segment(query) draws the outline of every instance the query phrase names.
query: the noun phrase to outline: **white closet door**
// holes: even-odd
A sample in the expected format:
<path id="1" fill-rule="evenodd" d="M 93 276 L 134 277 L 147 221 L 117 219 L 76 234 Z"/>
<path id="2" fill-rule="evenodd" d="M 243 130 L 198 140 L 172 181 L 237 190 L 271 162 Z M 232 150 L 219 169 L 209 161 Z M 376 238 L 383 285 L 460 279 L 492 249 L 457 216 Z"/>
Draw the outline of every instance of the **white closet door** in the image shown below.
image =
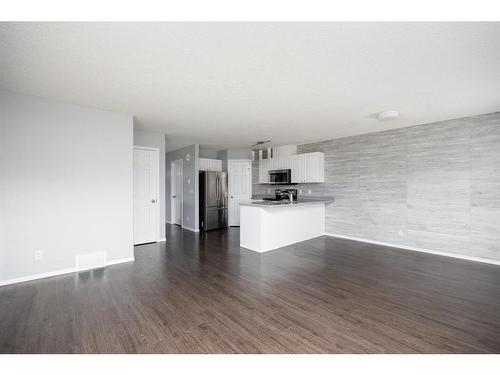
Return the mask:
<path id="1" fill-rule="evenodd" d="M 133 193 L 134 197 L 134 244 L 138 244 L 158 241 L 159 217 L 158 189 L 159 173 L 158 165 L 159 161 L 159 150 L 139 148 L 134 148 L 134 189 Z"/>
<path id="2" fill-rule="evenodd" d="M 229 205 L 229 209 L 228 214 L 229 226 L 240 226 L 240 203 L 251 200 L 252 193 L 252 162 L 249 160 L 228 160 L 228 183 Z"/>

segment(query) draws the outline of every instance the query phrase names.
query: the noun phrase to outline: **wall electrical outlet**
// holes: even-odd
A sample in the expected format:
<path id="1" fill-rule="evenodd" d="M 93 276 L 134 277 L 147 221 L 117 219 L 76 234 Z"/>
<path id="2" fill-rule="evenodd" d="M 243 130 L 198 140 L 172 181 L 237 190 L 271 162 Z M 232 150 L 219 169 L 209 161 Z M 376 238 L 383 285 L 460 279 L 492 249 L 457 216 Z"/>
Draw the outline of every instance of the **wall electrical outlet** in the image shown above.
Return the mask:
<path id="1" fill-rule="evenodd" d="M 34 252 L 34 256 L 35 260 L 39 261 L 43 259 L 43 252 L 42 250 L 38 250 Z"/>
<path id="2" fill-rule="evenodd" d="M 189 221 L 189 216 L 186 216 L 186 221 Z"/>
<path id="3" fill-rule="evenodd" d="M 303 194 L 303 189 L 299 189 L 299 194 Z"/>
<path id="4" fill-rule="evenodd" d="M 398 233 L 399 236 L 403 236 L 404 234 L 403 230 L 399 230 Z"/>

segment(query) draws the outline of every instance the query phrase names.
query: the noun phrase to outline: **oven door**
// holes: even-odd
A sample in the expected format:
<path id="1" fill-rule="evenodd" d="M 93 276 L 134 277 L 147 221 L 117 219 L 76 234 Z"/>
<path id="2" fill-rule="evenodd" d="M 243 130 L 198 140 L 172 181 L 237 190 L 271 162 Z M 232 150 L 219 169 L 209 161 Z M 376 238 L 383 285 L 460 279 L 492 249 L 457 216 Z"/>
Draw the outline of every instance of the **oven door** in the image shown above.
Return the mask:
<path id="1" fill-rule="evenodd" d="M 278 184 L 283 185 L 290 184 L 291 182 L 291 171 L 290 169 L 286 169 L 284 170 L 273 170 L 269 171 L 269 183 L 272 184 Z"/>

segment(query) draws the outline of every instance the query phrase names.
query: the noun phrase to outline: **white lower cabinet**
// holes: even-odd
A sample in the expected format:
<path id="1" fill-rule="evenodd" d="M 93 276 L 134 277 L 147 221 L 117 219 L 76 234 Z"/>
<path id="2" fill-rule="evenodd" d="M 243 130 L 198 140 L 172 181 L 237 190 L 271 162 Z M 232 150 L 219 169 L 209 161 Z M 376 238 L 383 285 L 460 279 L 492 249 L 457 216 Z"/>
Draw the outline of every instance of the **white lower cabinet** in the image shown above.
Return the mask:
<path id="1" fill-rule="evenodd" d="M 324 182 L 324 153 L 320 152 L 314 152 L 308 153 L 294 155 L 283 157 L 259 160 L 259 183 L 264 184 L 269 182 L 268 174 L 269 170 L 284 169 L 291 169 L 291 175 L 292 183 L 319 183 Z"/>

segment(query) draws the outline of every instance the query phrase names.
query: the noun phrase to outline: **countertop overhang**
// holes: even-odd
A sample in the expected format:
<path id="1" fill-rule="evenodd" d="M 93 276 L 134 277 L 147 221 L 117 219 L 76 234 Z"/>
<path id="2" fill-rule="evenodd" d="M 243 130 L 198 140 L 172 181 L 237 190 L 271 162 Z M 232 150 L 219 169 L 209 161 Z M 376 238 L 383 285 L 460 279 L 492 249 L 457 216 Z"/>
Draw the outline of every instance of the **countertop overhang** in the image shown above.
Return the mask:
<path id="1" fill-rule="evenodd" d="M 272 201 L 264 200 L 261 198 L 252 198 L 252 201 L 246 202 L 241 202 L 240 205 L 250 206 L 255 207 L 274 208 L 287 207 L 291 207 L 307 205 L 316 204 L 325 204 L 334 202 L 334 197 L 318 197 L 316 198 L 299 198 L 296 202 L 291 203 L 287 200 L 281 201 Z"/>

